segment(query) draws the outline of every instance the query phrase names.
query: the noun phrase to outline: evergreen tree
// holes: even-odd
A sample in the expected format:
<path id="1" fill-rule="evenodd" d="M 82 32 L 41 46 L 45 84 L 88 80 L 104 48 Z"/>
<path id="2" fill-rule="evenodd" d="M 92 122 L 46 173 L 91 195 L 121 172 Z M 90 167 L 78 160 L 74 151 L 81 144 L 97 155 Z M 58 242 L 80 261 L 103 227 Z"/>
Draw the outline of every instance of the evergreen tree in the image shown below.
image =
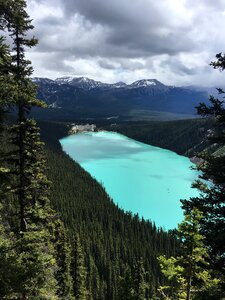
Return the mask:
<path id="1" fill-rule="evenodd" d="M 113 203 L 99 183 L 95 180 L 66 154 L 62 150 L 58 141 L 61 138 L 68 132 L 68 128 L 64 123 L 40 122 L 41 131 L 48 147 L 48 151 L 49 177 L 53 183 L 53 192 L 50 197 L 52 201 L 62 217 L 66 225 L 70 230 L 71 235 L 78 232 L 82 245 L 84 257 L 85 267 L 87 271 L 87 286 L 88 294 L 87 299 L 121 299 L 118 295 L 121 284 L 119 278 L 125 276 L 125 271 L 126 266 L 133 269 L 138 257 L 143 257 L 144 267 L 147 272 L 145 279 L 147 285 L 146 294 L 146 299 L 153 299 L 162 276 L 161 276 L 156 257 L 161 254 L 174 255 L 176 243 L 173 235 L 159 229 L 149 221 L 140 220 L 136 217 L 133 217 L 131 213 L 126 213 Z"/>
<path id="2" fill-rule="evenodd" d="M 133 299 L 138 300 L 144 300 L 146 299 L 145 296 L 147 286 L 145 280 L 146 273 L 144 267 L 143 263 L 143 259 L 141 258 L 136 264 L 133 273 L 133 289 L 134 295 Z"/>
<path id="3" fill-rule="evenodd" d="M 209 290 L 214 287 L 219 283 L 219 280 L 212 278 L 208 269 L 208 261 L 207 263 L 208 254 L 207 249 L 203 242 L 204 238 L 200 233 L 200 225 L 199 223 L 202 218 L 202 213 L 195 208 L 194 208 L 189 215 L 186 215 L 184 220 L 178 227 L 178 236 L 181 242 L 181 255 L 175 258 L 175 257 L 166 258 L 165 256 L 160 256 L 159 260 L 162 272 L 168 279 L 170 283 L 170 286 L 162 286 L 159 290 L 165 299 L 171 299 L 190 300 L 197 294 L 201 294 L 202 291 Z"/>
<path id="4" fill-rule="evenodd" d="M 4 112 L 11 104 L 17 115 L 17 122 L 7 132 L 7 154 L 4 150 L 4 165 L 0 164 L 2 177 L 6 178 L 1 188 L 1 201 L 2 205 L 0 223 L 0 292 L 0 299 L 74 299 L 71 290 L 72 285 L 77 299 L 106 299 L 110 296 L 114 300 L 118 292 L 118 277 L 125 265 L 132 266 L 137 257 L 144 256 L 145 267 L 148 271 L 151 264 L 155 281 L 158 282 L 159 272 L 156 262 L 156 255 L 166 252 L 173 253 L 175 248 L 168 249 L 168 245 L 172 245 L 173 238 L 167 233 L 157 229 L 151 222 L 140 221 L 138 217 L 119 209 L 106 194 L 103 188 L 76 164 L 58 149 L 58 143 L 55 138 L 59 132 L 48 136 L 48 141 L 53 141 L 53 154 L 49 150 L 48 162 L 51 169 L 48 171 L 54 184 L 52 191 L 49 191 L 49 183 L 46 177 L 46 161 L 36 122 L 29 118 L 29 113 L 33 106 L 45 106 L 35 99 L 35 88 L 29 78 L 32 73 L 32 69 L 29 62 L 25 58 L 25 47 L 35 46 L 36 40 L 27 38 L 27 34 L 32 27 L 29 17 L 26 12 L 26 3 L 22 0 L 0 0 L 0 11 L 2 28 L 7 27 L 12 39 L 13 49 L 11 56 L 7 58 L 7 50 L 2 65 L 0 83 L 0 99 Z M 68 244 L 65 230 L 49 203 L 49 193 L 51 193 L 51 199 L 57 208 L 72 236 L 75 229 L 80 237 L 71 238 L 71 250 Z M 135 287 L 139 298 L 142 293 L 142 282 L 136 277 Z M 70 266 L 73 277 L 73 284 L 71 283 Z M 70 252 L 72 252 L 72 265 L 70 261 Z"/>
<path id="5" fill-rule="evenodd" d="M 225 245 L 224 241 L 225 237 L 225 158 L 224 154 L 225 140 L 225 111 L 223 97 L 224 92 L 222 89 L 218 89 L 219 95 L 218 99 L 212 96 L 210 98 L 210 107 L 203 103 L 201 103 L 197 109 L 199 114 L 204 117 L 209 117 L 214 121 L 213 126 L 208 132 L 208 139 L 211 145 L 211 148 L 215 146 L 220 147 L 221 151 L 217 151 L 216 154 L 211 154 L 205 151 L 198 155 L 201 161 L 197 168 L 201 173 L 200 180 L 198 180 L 194 183 L 194 187 L 198 188 L 200 192 L 200 196 L 186 200 L 182 200 L 183 207 L 186 212 L 190 212 L 193 207 L 197 207 L 203 213 L 203 217 L 200 222 L 202 234 L 206 237 L 206 243 L 209 247 L 210 253 L 211 263 L 214 269 L 225 276 Z M 218 68 L 222 71 L 225 66 L 225 56 L 220 53 L 216 56 L 218 61 L 211 63 L 214 68 Z M 211 183 L 206 183 L 207 181 Z"/>
<path id="6" fill-rule="evenodd" d="M 11 59 L 10 55 L 9 48 L 5 43 L 5 39 L 2 37 L 0 37 L 0 140 L 1 146 L 3 141 L 3 134 L 6 132 L 5 115 L 10 107 L 13 103 L 14 90 L 13 79 L 10 72 L 11 68 Z M 4 160 L 5 156 L 3 146 L 0 149 L 0 179 L 6 176 L 8 172 L 8 168 L 6 168 Z M 0 29 L 3 30 L 5 25 L 3 15 L 3 10 L 0 10 Z"/>
<path id="7" fill-rule="evenodd" d="M 87 285 L 88 295 L 87 299 L 89 300 L 96 299 L 104 299 L 105 297 L 106 292 L 107 288 L 106 282 L 104 281 L 102 277 L 100 279 L 100 275 L 97 267 L 92 256 L 89 254 L 87 266 Z M 91 251 L 87 252 L 90 253 Z"/>
<path id="8" fill-rule="evenodd" d="M 123 277 L 120 277 L 119 284 L 118 300 L 120 299 L 127 300 L 132 300 L 134 299 L 134 295 L 133 284 L 131 271 L 129 267 L 127 266 L 124 273 L 125 273 Z"/>
<path id="9" fill-rule="evenodd" d="M 134 266 L 133 270 L 131 271 L 129 267 L 127 266 L 124 272 L 124 276 L 120 278 L 119 283 L 119 287 L 118 300 L 120 299 L 129 300 L 146 300 L 147 285 L 145 280 L 146 274 L 143 263 L 143 259 L 141 258 Z"/>
<path id="10" fill-rule="evenodd" d="M 49 230 L 52 234 L 52 242 L 53 242 L 56 254 L 57 269 L 56 272 L 56 278 L 58 285 L 57 295 L 62 299 L 67 299 L 71 300 L 74 299 L 73 294 L 73 289 L 71 273 L 71 246 L 70 246 L 66 230 L 62 222 L 58 219 L 56 219 Z"/>
<path id="11" fill-rule="evenodd" d="M 49 197 L 49 182 L 46 176 L 46 161 L 43 151 L 43 144 L 40 140 L 40 133 L 35 121 L 28 118 L 29 113 L 33 106 L 45 106 L 42 102 L 36 100 L 36 89 L 29 78 L 32 73 L 32 67 L 25 57 L 25 47 L 34 47 L 38 41 L 34 38 L 27 38 L 27 32 L 33 27 L 26 11 L 26 2 L 22 0 L 0 1 L 1 29 L 7 28 L 13 43 L 12 53 L 8 65 L 7 54 L 2 51 L 8 48 L 3 45 L 1 39 L 0 52 L 0 76 L 0 95 L 1 100 L 0 105 L 3 110 L 13 103 L 17 114 L 17 123 L 12 126 L 8 132 L 8 138 L 11 143 L 11 149 L 4 157 L 5 167 L 0 166 L 1 174 L 6 173 L 10 175 L 10 184 L 7 185 L 10 201 L 6 212 L 6 191 L 1 188 L 2 218 L 0 234 L 1 247 L 9 249 L 10 255 L 3 257 L 3 261 L 7 258 L 10 273 L 10 261 L 14 261 L 14 271 L 10 274 L 16 274 L 16 279 L 12 276 L 7 280 L 4 274 L 0 273 L 0 282 L 7 282 L 7 288 L 2 291 L 2 298 L 31 299 L 58 299 L 57 295 L 70 296 L 69 260 L 67 258 L 66 245 L 61 253 L 57 253 L 57 247 L 53 245 L 53 240 L 59 248 L 63 234 L 58 231 L 63 230 L 62 226 L 56 226 L 58 218 L 50 206 Z M 60 258 L 64 253 L 66 257 L 64 269 L 60 263 Z M 6 85 L 5 76 L 13 85 Z M 13 92 L 12 101 L 9 97 Z M 5 239 L 7 234 L 11 239 Z M 7 96 L 7 90 L 11 91 Z"/>
<path id="12" fill-rule="evenodd" d="M 6 212 L 4 206 L 8 201 L 10 182 L 10 171 L 9 166 L 5 163 L 5 159 L 6 155 L 4 146 L 4 137 L 6 133 L 7 127 L 5 123 L 5 115 L 13 101 L 13 83 L 10 72 L 11 63 L 11 59 L 10 55 L 9 48 L 5 43 L 5 39 L 2 37 L 0 37 L 0 145 L 1 143 L 0 152 L 0 296 L 1 300 L 6 294 L 12 293 L 12 286 L 17 285 L 16 281 L 15 272 L 17 269 L 16 254 L 12 242 L 14 237 L 12 233 L 9 236 L 9 232 L 5 229 L 8 229 L 8 224 L 4 224 L 2 217 Z M 4 13 L 4 9 L 0 9 L 0 30 L 4 29 L 5 21 L 3 17 Z"/>
<path id="13" fill-rule="evenodd" d="M 73 237 L 72 242 L 72 265 L 71 263 L 72 269 L 73 287 L 75 299 L 82 300 L 86 300 L 88 296 L 87 290 L 86 288 L 87 284 L 86 279 L 87 274 L 86 269 L 84 265 L 84 255 L 83 250 L 81 246 L 80 239 L 78 234 L 77 234 Z"/>
<path id="14" fill-rule="evenodd" d="M 2 219 L 0 216 L 0 298 L 3 300 L 5 295 L 9 295 L 10 293 L 12 296 L 13 288 L 18 285 L 17 284 L 15 273 L 18 269 L 16 258 L 16 254 L 14 249 L 12 239 L 13 241 L 13 236 L 8 236 L 6 232 L 2 223 Z M 1 207 L 0 207 L 1 210 L 3 208 Z"/>

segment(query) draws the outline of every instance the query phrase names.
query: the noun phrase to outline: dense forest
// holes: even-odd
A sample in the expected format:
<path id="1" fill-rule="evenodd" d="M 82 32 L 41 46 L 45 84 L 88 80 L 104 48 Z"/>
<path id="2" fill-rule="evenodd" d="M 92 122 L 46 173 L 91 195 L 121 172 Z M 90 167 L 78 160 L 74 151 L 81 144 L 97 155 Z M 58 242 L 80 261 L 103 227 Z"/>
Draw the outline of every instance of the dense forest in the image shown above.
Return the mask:
<path id="1" fill-rule="evenodd" d="M 92 261 L 95 271 L 98 275 L 99 297 L 110 299 L 132 299 L 121 295 L 121 284 L 122 292 L 128 288 L 124 284 L 124 279 L 129 281 L 127 277 L 135 278 L 135 266 L 140 256 L 143 267 L 145 288 L 143 289 L 146 296 L 138 299 L 155 299 L 160 296 L 159 288 L 166 279 L 160 276 L 159 266 L 154 253 L 154 249 L 169 257 L 171 254 L 165 252 L 179 253 L 179 243 L 173 237 L 172 231 L 169 236 L 162 230 L 158 229 L 152 224 L 122 211 L 110 200 L 101 186 L 86 172 L 63 152 L 58 140 L 67 135 L 70 128 L 69 123 L 43 122 L 39 122 L 43 139 L 46 143 L 49 169 L 49 178 L 53 181 L 52 200 L 55 207 L 70 230 L 77 230 L 82 237 L 80 241 L 84 251 L 86 273 L 89 289 L 94 287 L 92 273 L 88 257 L 93 257 Z M 172 150 L 181 154 L 181 150 L 187 154 L 193 147 L 192 154 L 196 153 L 196 147 L 201 147 L 202 150 L 210 148 L 210 142 L 207 138 L 209 129 L 212 125 L 212 120 L 204 119 L 188 120 L 158 123 L 146 122 L 140 122 L 119 124 L 116 130 L 139 140 L 146 135 L 149 142 L 165 148 L 170 148 L 167 141 L 171 141 Z M 204 294 L 196 299 L 217 299 L 212 290 L 211 296 Z M 99 123 L 98 126 L 104 129 L 113 129 L 109 126 Z M 99 206 L 96 211 L 96 198 Z M 102 275 L 102 266 L 104 266 L 104 275 Z M 108 291 L 108 285 L 114 287 Z M 101 284 L 103 279 L 105 291 Z M 171 139 L 167 138 L 171 131 Z M 142 133 L 142 129 L 149 134 Z M 201 245 L 201 252 L 204 253 Z"/>
<path id="2" fill-rule="evenodd" d="M 122 210 L 113 203 L 102 186 L 62 151 L 58 139 L 66 135 L 69 129 L 68 124 L 53 122 L 40 122 L 38 126 L 36 121 L 29 116 L 34 107 L 46 107 L 45 103 L 36 99 L 36 89 L 30 78 L 33 72 L 30 61 L 26 60 L 25 49 L 37 45 L 37 40 L 28 33 L 34 28 L 26 11 L 26 0 L 0 0 L 0 29 L 10 36 L 12 49 L 8 46 L 5 37 L 0 37 L 0 140 L 1 144 L 0 171 L 0 299 L 50 299 L 107 299 L 111 300 L 178 299 L 218 299 L 224 295 L 224 252 L 224 230 L 225 226 L 224 209 L 224 192 L 225 164 L 223 155 L 216 155 L 207 150 L 213 145 L 224 146 L 225 110 L 222 101 L 211 97 L 209 107 L 201 103 L 197 113 L 211 120 L 194 120 L 144 125 L 135 123 L 118 127 L 118 131 L 140 140 L 190 155 L 196 151 L 205 150 L 198 154 L 200 162 L 197 167 L 201 174 L 200 179 L 193 184 L 201 191 L 200 196 L 182 201 L 185 217 L 177 230 L 167 232 L 155 226 L 154 222 Z M 219 54 L 212 67 L 225 70 L 225 56 Z M 219 89 L 220 94 L 225 93 Z"/>
<path id="3" fill-rule="evenodd" d="M 102 126 L 107 130 L 116 131 L 125 135 L 131 138 L 135 139 L 144 143 L 168 149 L 173 151 L 181 155 L 184 155 L 190 157 L 194 156 L 197 153 L 205 149 L 209 146 L 207 139 L 207 131 L 211 128 L 213 123 L 212 119 L 199 119 L 182 120 L 162 122 L 134 122 L 120 123 L 106 126 L 108 125 Z"/>
<path id="4" fill-rule="evenodd" d="M 27 37 L 27 32 L 33 28 L 27 14 L 25 1 L 10 1 L 1 1 L 1 28 L 9 33 L 13 46 L 12 50 L 6 45 L 4 37 L 0 40 L 1 60 L 1 141 L 2 147 L 0 172 L 1 178 L 0 193 L 1 199 L 0 245 L 1 249 L 0 282 L 0 294 L 2 299 L 121 299 L 120 295 L 125 293 L 126 286 L 123 280 L 129 272 L 131 278 L 130 285 L 133 297 L 138 298 L 142 297 L 151 298 L 156 294 L 158 285 L 164 281 L 160 272 L 157 256 L 161 254 L 174 255 L 176 242 L 173 235 L 157 228 L 154 224 L 122 211 L 109 198 L 101 186 L 62 152 L 57 141 L 57 126 L 52 133 L 48 123 L 43 132 L 48 141 L 47 153 L 45 154 L 36 122 L 29 117 L 32 106 L 45 107 L 44 103 L 35 98 L 35 88 L 30 79 L 32 69 L 25 57 L 25 46 L 33 47 L 38 43 L 36 39 Z M 13 117 L 8 120 L 7 115 L 13 108 Z"/>
<path id="5" fill-rule="evenodd" d="M 174 255 L 175 251 L 176 241 L 172 233 L 168 233 L 155 226 L 152 222 L 141 219 L 137 216 L 125 212 L 117 207 L 108 196 L 102 187 L 85 171 L 62 151 L 58 139 L 64 136 L 68 131 L 67 125 L 58 123 L 40 122 L 42 136 L 46 143 L 48 167 L 48 176 L 52 183 L 52 188 L 51 199 L 55 208 L 60 214 L 65 224 L 71 233 L 75 232 L 79 234 L 82 247 L 84 251 L 84 259 L 87 279 L 87 287 L 90 292 L 95 295 L 93 299 L 121 299 L 118 294 L 120 291 L 121 282 L 126 272 L 135 272 L 136 265 L 141 259 L 144 269 L 145 295 L 146 299 L 150 299 L 157 294 L 157 288 L 163 279 L 160 274 L 159 265 L 156 258 L 160 253 L 168 255 Z"/>

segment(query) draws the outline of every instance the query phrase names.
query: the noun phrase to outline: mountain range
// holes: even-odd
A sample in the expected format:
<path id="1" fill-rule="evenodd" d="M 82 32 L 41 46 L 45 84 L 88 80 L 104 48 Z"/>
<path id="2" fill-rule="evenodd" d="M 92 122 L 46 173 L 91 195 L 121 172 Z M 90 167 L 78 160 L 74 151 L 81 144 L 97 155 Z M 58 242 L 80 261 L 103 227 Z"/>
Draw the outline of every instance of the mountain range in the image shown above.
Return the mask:
<path id="1" fill-rule="evenodd" d="M 47 113 L 49 118 L 53 117 L 62 119 L 85 118 L 110 118 L 114 116 L 119 117 L 125 117 L 130 118 L 135 115 L 151 115 L 155 113 L 180 115 L 184 119 L 187 115 L 192 116 L 195 114 L 195 107 L 201 102 L 206 102 L 208 97 L 207 91 L 190 87 L 178 87 L 166 85 L 155 79 L 145 79 L 136 81 L 131 84 L 127 84 L 123 82 L 119 82 L 112 84 L 104 83 L 90 79 L 86 77 L 62 77 L 54 80 L 46 78 L 40 78 L 34 77 L 33 82 L 37 84 L 38 90 L 38 98 L 45 101 L 49 107 L 48 112 L 45 112 L 45 117 Z M 44 114 L 39 109 L 39 115 Z"/>

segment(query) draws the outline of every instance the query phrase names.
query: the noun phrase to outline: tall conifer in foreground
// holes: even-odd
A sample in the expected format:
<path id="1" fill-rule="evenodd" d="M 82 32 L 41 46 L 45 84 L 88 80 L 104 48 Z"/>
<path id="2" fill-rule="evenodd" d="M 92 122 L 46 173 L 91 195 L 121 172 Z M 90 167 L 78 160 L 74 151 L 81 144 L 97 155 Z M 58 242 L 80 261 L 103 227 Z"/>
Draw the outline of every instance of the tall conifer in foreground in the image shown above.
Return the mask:
<path id="1" fill-rule="evenodd" d="M 194 183 L 194 187 L 198 188 L 201 196 L 192 198 L 189 200 L 182 200 L 183 208 L 187 214 L 195 207 L 202 211 L 204 217 L 200 220 L 201 232 L 206 238 L 205 243 L 209 247 L 210 255 L 210 259 L 213 269 L 221 275 L 223 294 L 225 291 L 225 223 L 225 157 L 224 153 L 225 149 L 225 110 L 223 98 L 224 92 L 222 89 L 218 89 L 219 95 L 219 99 L 212 96 L 210 98 L 211 106 L 208 106 L 203 103 L 200 104 L 198 108 L 198 114 L 204 117 L 211 117 L 214 121 L 214 125 L 212 129 L 208 131 L 208 139 L 212 147 L 216 145 L 220 146 L 220 150 L 213 154 L 209 154 L 207 151 L 203 152 L 198 155 L 201 161 L 197 168 L 201 173 L 200 179 L 210 181 L 210 184 L 206 184 L 203 180 L 199 180 Z M 219 68 L 222 72 L 225 68 L 225 56 L 220 53 L 216 56 L 218 60 L 210 64 L 215 68 Z"/>
<path id="2" fill-rule="evenodd" d="M 200 221 L 202 218 L 202 214 L 195 207 L 190 214 L 186 215 L 184 220 L 178 227 L 178 236 L 181 242 L 181 256 L 167 258 L 164 256 L 160 256 L 159 260 L 162 272 L 169 282 L 169 286 L 161 286 L 159 290 L 162 296 L 166 299 L 177 299 L 181 300 L 202 299 L 200 295 L 206 291 L 213 289 L 220 281 L 212 278 L 208 269 L 209 265 L 207 261 L 208 256 L 208 252 L 203 242 L 205 237 L 200 234 Z"/>
<path id="3" fill-rule="evenodd" d="M 35 89 L 29 78 L 32 73 L 30 62 L 25 59 L 25 46 L 32 47 L 38 42 L 34 38 L 30 39 L 26 38 L 27 31 L 33 28 L 25 10 L 26 6 L 25 1 L 9 1 L 4 2 L 1 8 L 4 12 L 5 23 L 13 41 L 11 75 L 14 81 L 14 102 L 18 113 L 17 122 L 11 129 L 11 139 L 12 150 L 7 160 L 13 179 L 11 186 L 11 192 L 13 201 L 8 219 L 12 218 L 15 220 L 7 220 L 11 226 L 8 230 L 12 231 L 11 241 L 13 244 L 16 257 L 16 283 L 11 281 L 11 288 L 4 297 L 16 297 L 19 299 L 25 299 L 33 297 L 55 298 L 56 282 L 54 275 L 55 262 L 54 255 L 54 248 L 50 241 L 50 234 L 48 230 L 48 224 L 54 216 L 49 206 L 48 195 L 48 182 L 44 174 L 45 170 L 44 161 L 42 154 L 43 144 L 40 142 L 38 129 L 34 120 L 28 119 L 28 114 L 33 105 L 42 105 L 35 99 Z"/>
<path id="4" fill-rule="evenodd" d="M 2 146 L 3 144 L 3 137 L 6 133 L 5 115 L 12 101 L 13 83 L 12 85 L 10 74 L 10 67 L 11 61 L 8 47 L 5 45 L 5 41 L 3 37 L 0 37 L 0 146 L 1 144 L 0 151 L 0 298 L 2 299 L 4 296 L 12 291 L 12 287 L 15 283 L 16 278 L 14 273 L 17 269 L 16 262 L 16 257 L 14 249 L 13 250 L 12 236 L 9 236 L 7 230 L 7 224 L 3 225 L 3 221 L 2 217 L 6 212 L 4 205 L 8 200 L 8 196 L 10 181 L 9 175 L 10 171 L 8 167 L 5 163 L 6 154 Z M 4 23 L 1 17 L 0 24 L 2 30 Z"/>
<path id="5" fill-rule="evenodd" d="M 0 179 L 6 176 L 8 172 L 8 168 L 6 168 L 5 163 L 5 152 L 2 146 L 3 139 L 3 135 L 6 134 L 5 116 L 9 109 L 12 105 L 14 100 L 13 94 L 14 90 L 14 83 L 12 75 L 12 60 L 10 54 L 9 48 L 5 42 L 5 38 L 1 36 L 0 39 L 0 141 L 1 145 L 0 150 Z M 6 21 L 4 17 L 5 5 L 2 5 L 2 2 L 0 2 L 0 30 L 3 30 L 6 24 Z"/>
<path id="6" fill-rule="evenodd" d="M 38 41 L 34 38 L 27 38 L 27 34 L 33 27 L 26 11 L 26 2 L 22 0 L 0 0 L 0 11 L 2 23 L 2 29 L 7 29 L 13 43 L 13 48 L 11 53 L 10 76 L 13 82 L 13 88 L 9 89 L 13 92 L 13 99 L 14 109 L 17 113 L 17 122 L 11 127 L 8 137 L 11 150 L 5 159 L 5 164 L 10 167 L 7 171 L 10 175 L 10 206 L 1 223 L 5 225 L 0 227 L 0 247 L 6 246 L 12 257 L 14 269 L 12 278 L 7 279 L 7 289 L 1 290 L 1 298 L 12 299 L 58 299 L 58 297 L 73 299 L 71 292 L 71 281 L 69 271 L 69 252 L 63 240 L 65 235 L 63 227 L 55 213 L 50 207 L 49 198 L 49 183 L 46 177 L 46 164 L 43 152 L 43 144 L 40 140 L 40 133 L 35 121 L 28 118 L 30 110 L 35 106 L 43 107 L 45 104 L 36 99 L 36 89 L 29 77 L 33 71 L 29 61 L 25 57 L 25 48 L 35 46 Z M 4 97 L 7 86 L 0 81 L 0 90 L 1 102 L 9 104 L 8 97 Z M 4 227 L 7 229 L 7 233 L 10 238 L 10 244 L 3 240 L 6 235 Z M 0 272 L 0 283 L 6 281 L 4 276 Z M 8 169 L 1 168 L 1 174 Z M 10 273 L 10 262 L 8 258 L 8 265 Z M 60 246 L 61 253 L 57 252 Z M 62 259 L 65 264 L 62 266 Z M 6 195 L 2 193 L 2 198 Z"/>

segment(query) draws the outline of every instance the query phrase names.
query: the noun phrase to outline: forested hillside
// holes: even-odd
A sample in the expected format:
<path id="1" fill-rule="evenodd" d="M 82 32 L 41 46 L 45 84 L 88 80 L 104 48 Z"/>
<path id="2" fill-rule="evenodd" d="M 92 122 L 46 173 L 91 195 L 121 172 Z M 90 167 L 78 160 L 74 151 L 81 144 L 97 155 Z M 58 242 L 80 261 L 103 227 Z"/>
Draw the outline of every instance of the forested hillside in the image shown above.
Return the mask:
<path id="1" fill-rule="evenodd" d="M 197 119 L 157 122 L 138 121 L 134 122 L 120 122 L 111 124 L 111 121 L 106 121 L 98 120 L 95 122 L 97 126 L 97 130 L 102 130 L 115 131 L 141 142 L 171 150 L 179 154 L 191 157 L 196 153 L 208 147 L 208 143 L 207 139 L 208 131 L 211 127 L 213 122 L 212 119 L 203 119 Z M 49 134 L 47 138 L 45 131 L 42 130 L 45 141 L 49 143 L 50 141 L 52 145 L 56 143 L 55 133 L 60 138 L 67 136 L 72 123 L 67 122 L 50 122 L 39 121 L 40 128 L 48 127 Z M 79 120 L 78 123 L 85 123 L 87 120 Z M 51 130 L 53 134 L 50 134 Z"/>
<path id="2" fill-rule="evenodd" d="M 194 156 L 198 152 L 208 147 L 207 132 L 212 125 L 212 120 L 208 119 L 192 119 L 190 120 L 183 120 L 164 122 L 138 122 L 120 123 L 116 125 L 110 126 L 104 126 L 105 129 L 110 130 L 114 130 L 127 136 L 142 142 L 152 145 L 168 149 L 173 151 L 179 154 L 184 155 L 190 157 Z"/>
<path id="3" fill-rule="evenodd" d="M 190 156 L 201 150 L 197 155 L 199 162 L 196 167 L 201 175 L 192 185 L 200 191 L 199 195 L 181 201 L 185 216 L 177 230 L 167 231 L 156 227 L 153 220 L 146 220 L 121 209 L 109 197 L 103 187 L 66 154 L 62 150 L 58 140 L 68 134 L 71 124 L 55 122 L 37 122 L 31 117 L 33 108 L 46 109 L 46 103 L 36 98 L 36 88 L 31 79 L 33 71 L 30 61 L 26 59 L 26 50 L 35 46 L 38 41 L 30 32 L 33 28 L 32 21 L 27 12 L 27 4 L 25 0 L 0 0 L 0 28 L 3 32 L 0 38 L 0 240 L 0 299 L 7 300 L 136 300 L 192 300 L 216 300 L 225 296 L 225 216 L 224 208 L 225 198 L 225 116 L 224 101 L 211 96 L 208 104 L 200 103 L 197 109 L 198 114 L 208 119 L 158 123 L 132 123 L 110 124 L 110 118 L 99 121 L 98 127 L 110 130 L 116 130 L 138 140 L 165 148 Z M 182 113 L 192 102 L 183 105 L 177 98 L 181 98 L 180 89 L 169 87 L 171 104 Z M 215 69 L 225 70 L 225 54 L 219 53 L 216 61 L 211 63 Z M 156 90 L 148 89 L 144 92 L 146 104 L 149 108 L 148 95 L 156 96 Z M 135 82 L 135 104 L 142 92 L 139 88 L 140 82 Z M 159 95 L 158 104 L 153 102 L 153 106 L 164 103 L 167 97 Z M 144 84 L 157 86 L 158 82 L 146 80 Z M 183 100 L 189 100 L 191 95 L 187 89 Z M 113 98 L 109 97 L 110 107 L 115 108 Z M 127 105 L 132 100 L 125 92 Z M 222 89 L 217 89 L 220 96 L 225 94 Z M 91 110 L 97 110 L 92 102 Z M 78 109 L 75 102 L 73 109 Z M 71 97 L 70 92 L 65 100 Z M 99 96 L 104 101 L 105 96 Z"/>
<path id="4" fill-rule="evenodd" d="M 52 119 L 58 118 L 58 120 L 64 118 L 71 121 L 74 117 L 79 118 L 103 118 L 115 116 L 130 118 L 142 119 L 145 115 L 152 119 L 156 113 L 158 117 L 165 118 L 168 113 L 167 118 L 176 117 L 184 118 L 188 115 L 194 116 L 195 112 L 194 107 L 201 101 L 208 101 L 208 94 L 203 90 L 202 91 L 186 87 L 181 87 L 167 86 L 155 79 L 145 79 L 137 81 L 129 85 L 123 84 L 106 84 L 85 78 L 72 78 L 60 78 L 56 80 L 51 80 L 47 78 L 33 78 L 38 87 L 38 98 L 46 102 L 50 108 L 47 113 L 42 110 L 38 110 L 35 115 L 38 117 Z"/>
<path id="5" fill-rule="evenodd" d="M 62 151 L 58 139 L 62 137 L 67 133 L 68 127 L 64 124 L 56 123 L 42 122 L 40 125 L 43 133 L 42 137 L 46 141 L 48 168 L 48 176 L 52 183 L 51 201 L 65 223 L 71 234 L 75 232 L 79 234 L 80 238 L 80 242 L 84 252 L 84 264 L 86 272 L 86 288 L 90 295 L 88 299 L 122 299 L 119 295 L 121 287 L 122 277 L 126 276 L 127 272 L 135 272 L 136 265 L 141 259 L 145 270 L 143 274 L 143 281 L 146 282 L 145 293 L 147 299 L 150 299 L 157 294 L 157 289 L 162 281 L 158 263 L 156 257 L 160 254 L 172 255 L 175 251 L 175 240 L 172 235 L 158 228 L 150 221 L 146 221 L 123 211 L 116 206 L 108 196 L 102 187 L 85 171 Z"/>
<path id="6" fill-rule="evenodd" d="M 85 171 L 62 151 L 58 139 L 68 134 L 69 124 L 63 123 L 40 122 L 42 137 L 46 142 L 49 171 L 49 177 L 53 183 L 51 195 L 52 202 L 72 235 L 75 231 L 80 237 L 80 243 L 83 250 L 84 267 L 86 271 L 83 276 L 86 277 L 86 291 L 95 299 L 131 299 L 125 295 L 132 286 L 132 281 L 137 279 L 137 273 L 142 274 L 139 283 L 139 289 L 142 285 L 142 297 L 137 299 L 153 299 L 160 296 L 159 287 L 166 287 L 165 277 L 162 277 L 156 257 L 161 253 L 166 257 L 176 257 L 180 246 L 174 238 L 172 233 L 167 233 L 155 227 L 153 223 L 144 220 L 123 211 L 116 206 L 97 182 Z M 208 149 L 210 143 L 207 139 L 209 129 L 213 121 L 209 119 L 195 119 L 182 121 L 166 122 L 146 122 L 124 123 L 117 126 L 116 130 L 138 140 L 173 150 L 180 154 L 193 155 L 198 150 Z M 166 260 L 162 258 L 161 263 L 164 267 L 164 275 L 168 277 Z M 217 299 L 212 290 L 212 296 L 206 295 L 207 299 Z M 112 130 L 110 126 L 105 125 L 101 128 Z M 218 281 L 212 281 L 214 285 Z"/>
<path id="7" fill-rule="evenodd" d="M 13 48 L 8 47 L 4 38 L 0 38 L 0 141 L 5 147 L 1 147 L 0 174 L 0 299 L 47 299 L 51 300 L 62 299 L 125 299 L 127 286 L 125 278 L 129 278 L 129 289 L 135 299 L 150 299 L 156 295 L 159 284 L 163 282 L 157 258 L 159 254 L 175 255 L 176 240 L 173 235 L 155 227 L 154 223 L 142 220 L 119 209 L 109 198 L 102 187 L 68 157 L 62 151 L 57 140 L 67 127 L 46 123 L 43 127 L 43 136 L 47 143 L 45 155 L 44 148 L 36 121 L 29 116 L 33 107 L 45 107 L 45 104 L 37 99 L 35 87 L 30 78 L 33 71 L 29 61 L 25 58 L 25 46 L 34 47 L 38 41 L 27 33 L 34 28 L 26 11 L 26 1 L 0 1 L 0 28 L 8 32 Z M 6 119 L 11 110 L 15 113 L 11 120 Z"/>

